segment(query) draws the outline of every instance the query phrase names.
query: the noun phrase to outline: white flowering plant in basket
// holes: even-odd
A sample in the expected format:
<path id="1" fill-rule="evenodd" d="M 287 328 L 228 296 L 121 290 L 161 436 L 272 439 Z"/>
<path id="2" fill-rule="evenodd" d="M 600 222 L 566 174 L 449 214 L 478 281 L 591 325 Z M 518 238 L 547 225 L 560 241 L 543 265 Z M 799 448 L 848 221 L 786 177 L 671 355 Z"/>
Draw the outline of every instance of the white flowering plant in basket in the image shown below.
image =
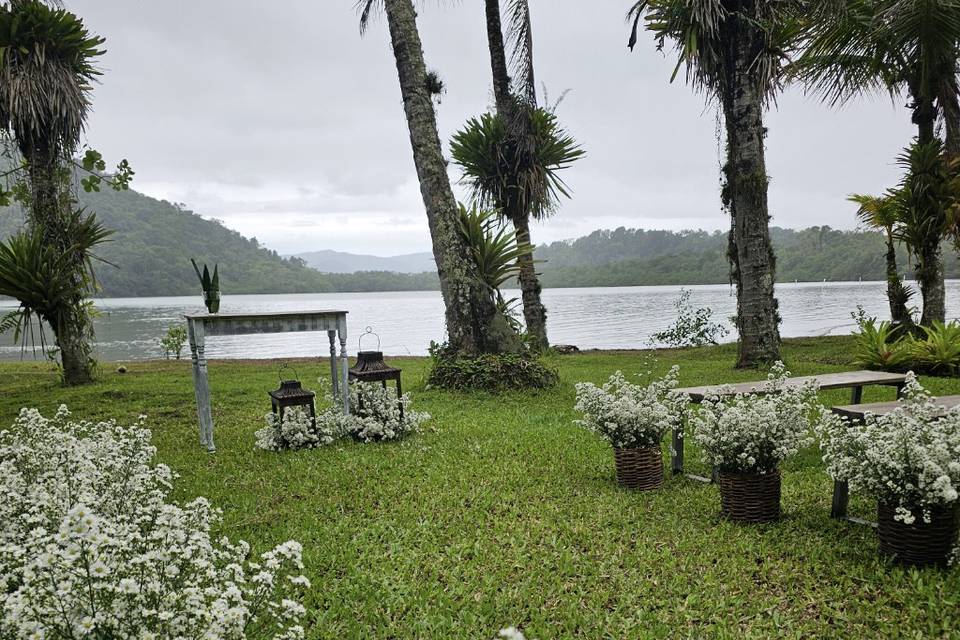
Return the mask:
<path id="1" fill-rule="evenodd" d="M 812 381 L 799 385 L 788 385 L 790 375 L 782 362 L 777 362 L 771 369 L 766 382 L 758 386 L 755 393 L 741 394 L 724 393 L 704 399 L 699 411 L 690 417 L 694 440 L 701 447 L 706 462 L 726 472 L 767 474 L 776 471 L 780 463 L 813 443 L 813 425 L 826 411 L 817 401 L 818 385 Z"/>
<path id="2" fill-rule="evenodd" d="M 678 384 L 679 366 L 673 366 L 665 376 L 654 380 L 645 387 L 629 382 L 621 371 L 615 372 L 601 388 L 591 383 L 577 383 L 576 388 L 576 399 L 575 410 L 584 415 L 575 423 L 595 433 L 618 449 L 659 446 L 660 441 L 667 430 L 679 424 L 685 403 L 684 397 L 674 391 Z"/>
<path id="3" fill-rule="evenodd" d="M 142 420 L 130 426 L 74 421 L 64 406 L 50 419 L 33 409 L 23 409 L 11 429 L 0 431 L 0 589 L 0 639 L 107 638 L 118 639 L 185 638 L 237 639 L 256 638 L 296 639 L 305 635 L 300 621 L 306 612 L 299 600 L 310 582 L 302 575 L 301 546 L 291 540 L 253 559 L 248 544 L 212 536 L 221 515 L 202 497 L 182 505 L 168 501 L 175 475 L 165 464 L 151 464 L 156 451 Z"/>
<path id="4" fill-rule="evenodd" d="M 931 395 L 922 387 L 912 372 L 907 374 L 902 405 L 883 416 L 867 414 L 863 422 L 854 422 L 835 416 L 826 416 L 817 427 L 828 471 L 836 480 L 847 482 L 851 491 L 864 493 L 896 508 L 894 518 L 911 525 L 918 516 L 929 522 L 931 507 L 949 507 L 956 504 L 960 487 L 960 407 L 947 410 L 933 402 Z"/>

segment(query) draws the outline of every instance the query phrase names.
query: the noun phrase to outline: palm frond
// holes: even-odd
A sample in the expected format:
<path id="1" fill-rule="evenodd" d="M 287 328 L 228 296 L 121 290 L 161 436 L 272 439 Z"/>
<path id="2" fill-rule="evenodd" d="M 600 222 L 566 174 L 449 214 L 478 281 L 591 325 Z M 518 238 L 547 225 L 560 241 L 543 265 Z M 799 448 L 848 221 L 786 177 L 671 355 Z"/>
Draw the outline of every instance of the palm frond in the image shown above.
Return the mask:
<path id="1" fill-rule="evenodd" d="M 528 0 L 507 0 L 506 8 L 507 18 L 507 37 L 510 48 L 511 73 L 514 95 L 532 107 L 537 105 L 535 74 L 534 76 L 532 29 Z"/>
<path id="2" fill-rule="evenodd" d="M 359 26 L 361 35 L 365 34 L 369 26 L 372 19 L 376 16 L 381 14 L 384 10 L 384 0 L 357 0 L 355 7 L 360 15 Z"/>

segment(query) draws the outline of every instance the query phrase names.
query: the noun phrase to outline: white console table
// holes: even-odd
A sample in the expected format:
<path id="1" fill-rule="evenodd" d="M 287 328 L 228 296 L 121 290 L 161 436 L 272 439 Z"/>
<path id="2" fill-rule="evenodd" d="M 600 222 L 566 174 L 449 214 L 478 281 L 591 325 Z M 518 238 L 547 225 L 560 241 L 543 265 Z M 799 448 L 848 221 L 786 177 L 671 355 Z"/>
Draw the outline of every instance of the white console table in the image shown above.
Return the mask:
<path id="1" fill-rule="evenodd" d="M 339 399 L 344 413 L 349 414 L 349 402 L 346 311 L 334 310 L 264 313 L 241 313 L 186 315 L 192 363 L 194 384 L 200 427 L 200 443 L 211 452 L 215 451 L 213 435 L 213 424 L 205 347 L 207 337 L 295 332 L 327 332 L 329 340 L 329 354 L 333 396 Z M 340 367 L 338 372 L 336 342 L 338 338 L 340 346 Z"/>

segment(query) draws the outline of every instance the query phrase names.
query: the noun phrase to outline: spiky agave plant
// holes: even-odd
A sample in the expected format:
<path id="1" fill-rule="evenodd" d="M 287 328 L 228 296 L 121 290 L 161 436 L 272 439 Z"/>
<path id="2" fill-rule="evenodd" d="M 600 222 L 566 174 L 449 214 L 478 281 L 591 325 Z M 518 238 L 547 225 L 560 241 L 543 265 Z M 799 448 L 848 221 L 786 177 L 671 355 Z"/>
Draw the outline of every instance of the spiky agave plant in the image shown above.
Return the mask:
<path id="1" fill-rule="evenodd" d="M 220 301 L 220 290 L 218 268 L 216 263 L 211 277 L 208 266 L 204 263 L 202 271 L 195 260 L 191 257 L 191 262 L 202 287 L 205 305 L 210 313 L 218 313 Z"/>

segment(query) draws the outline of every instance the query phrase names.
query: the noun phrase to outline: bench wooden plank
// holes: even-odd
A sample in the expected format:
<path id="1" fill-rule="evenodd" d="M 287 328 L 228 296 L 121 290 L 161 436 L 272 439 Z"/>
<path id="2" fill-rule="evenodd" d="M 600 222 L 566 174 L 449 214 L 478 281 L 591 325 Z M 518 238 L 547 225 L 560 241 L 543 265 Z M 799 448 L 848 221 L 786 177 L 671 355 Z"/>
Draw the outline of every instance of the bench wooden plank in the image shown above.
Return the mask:
<path id="1" fill-rule="evenodd" d="M 905 374 L 876 371 L 862 370 L 855 371 L 789 378 L 786 386 L 800 386 L 812 380 L 818 382 L 821 390 L 827 390 L 875 385 L 902 387 L 905 382 Z M 682 388 L 676 390 L 687 395 L 691 403 L 700 404 L 705 397 L 737 394 L 762 393 L 762 386 L 768 381 L 762 380 L 728 385 L 712 385 Z"/>
<path id="2" fill-rule="evenodd" d="M 901 406 L 901 401 L 892 401 L 890 402 L 880 402 L 861 404 L 842 405 L 833 407 L 832 411 L 838 415 L 853 419 L 862 420 L 867 412 L 876 415 L 884 415 Z M 937 397 L 933 399 L 936 404 L 947 410 L 960 406 L 960 395 Z"/>

